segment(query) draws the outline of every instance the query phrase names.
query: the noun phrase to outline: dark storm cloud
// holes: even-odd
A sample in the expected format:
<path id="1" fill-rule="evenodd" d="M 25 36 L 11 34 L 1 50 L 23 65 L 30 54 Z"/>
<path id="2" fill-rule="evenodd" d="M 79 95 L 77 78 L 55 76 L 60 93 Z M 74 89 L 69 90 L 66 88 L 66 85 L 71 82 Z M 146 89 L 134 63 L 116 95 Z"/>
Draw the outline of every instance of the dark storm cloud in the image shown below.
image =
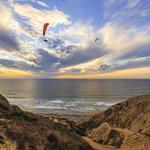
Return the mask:
<path id="1" fill-rule="evenodd" d="M 18 51 L 19 49 L 19 47 L 16 39 L 14 35 L 11 31 L 7 31 L 7 30 L 0 29 L 0 49 L 3 49 L 7 51 Z"/>

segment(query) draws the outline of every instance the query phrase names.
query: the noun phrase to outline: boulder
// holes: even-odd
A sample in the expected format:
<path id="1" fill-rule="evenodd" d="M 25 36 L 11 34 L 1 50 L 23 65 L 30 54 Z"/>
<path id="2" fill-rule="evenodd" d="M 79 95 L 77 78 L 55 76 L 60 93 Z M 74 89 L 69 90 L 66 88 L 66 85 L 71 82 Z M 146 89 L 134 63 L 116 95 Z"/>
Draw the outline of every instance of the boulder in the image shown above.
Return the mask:
<path id="1" fill-rule="evenodd" d="M 148 95 L 139 96 L 131 98 L 128 100 L 117 104 L 112 106 L 106 110 L 102 112 L 98 113 L 83 119 L 76 121 L 76 130 L 79 134 L 86 135 L 91 130 L 98 127 L 103 123 L 105 122 L 109 123 L 111 127 L 116 128 L 128 129 L 134 132 L 136 132 L 140 131 L 143 127 L 147 127 L 149 125 L 150 121 L 149 117 L 150 115 L 150 94 L 146 94 Z"/>
<path id="2" fill-rule="evenodd" d="M 101 126 L 92 130 L 88 133 L 88 137 L 92 139 L 94 141 L 98 143 L 104 144 L 104 142 L 105 144 L 107 140 L 108 142 L 108 134 L 109 134 L 111 130 L 111 126 L 107 123 L 105 123 L 107 122 L 103 123 L 100 125 Z"/>
<path id="3" fill-rule="evenodd" d="M 112 127 L 107 123 L 105 122 L 106 123 L 102 123 L 100 126 L 100 127 L 94 129 L 89 132 L 88 137 L 92 139 L 93 141 L 98 143 L 103 144 L 114 146 L 118 148 L 120 148 L 123 143 L 124 138 L 125 136 L 123 132 L 117 129 L 110 128 Z"/>

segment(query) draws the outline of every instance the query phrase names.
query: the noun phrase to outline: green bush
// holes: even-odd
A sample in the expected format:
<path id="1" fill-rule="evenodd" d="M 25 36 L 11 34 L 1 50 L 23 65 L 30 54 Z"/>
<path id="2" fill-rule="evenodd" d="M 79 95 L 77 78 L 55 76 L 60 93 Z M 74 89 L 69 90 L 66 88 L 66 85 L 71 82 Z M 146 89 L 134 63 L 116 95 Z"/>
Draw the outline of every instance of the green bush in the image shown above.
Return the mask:
<path id="1" fill-rule="evenodd" d="M 12 111 L 8 113 L 7 112 L 6 118 L 10 119 L 12 117 L 18 117 L 23 119 L 27 121 L 37 121 L 38 119 L 38 117 L 31 113 L 24 111 L 18 110 L 14 110 Z"/>
<path id="2" fill-rule="evenodd" d="M 45 142 L 44 150 L 61 150 L 59 147 L 59 146 L 54 143 L 47 142 L 46 144 Z"/>
<path id="3" fill-rule="evenodd" d="M 0 105 L 0 109 L 4 110 L 8 110 L 8 109 L 5 105 L 1 104 Z"/>

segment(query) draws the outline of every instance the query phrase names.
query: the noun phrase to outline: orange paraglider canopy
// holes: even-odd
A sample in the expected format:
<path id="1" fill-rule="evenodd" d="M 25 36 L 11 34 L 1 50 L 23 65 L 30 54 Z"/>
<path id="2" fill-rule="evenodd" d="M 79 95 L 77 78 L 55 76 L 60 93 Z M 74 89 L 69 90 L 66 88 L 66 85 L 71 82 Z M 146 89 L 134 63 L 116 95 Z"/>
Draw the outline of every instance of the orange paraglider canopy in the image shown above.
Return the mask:
<path id="1" fill-rule="evenodd" d="M 43 36 L 45 36 L 47 29 L 49 25 L 49 23 L 45 23 L 43 26 Z"/>

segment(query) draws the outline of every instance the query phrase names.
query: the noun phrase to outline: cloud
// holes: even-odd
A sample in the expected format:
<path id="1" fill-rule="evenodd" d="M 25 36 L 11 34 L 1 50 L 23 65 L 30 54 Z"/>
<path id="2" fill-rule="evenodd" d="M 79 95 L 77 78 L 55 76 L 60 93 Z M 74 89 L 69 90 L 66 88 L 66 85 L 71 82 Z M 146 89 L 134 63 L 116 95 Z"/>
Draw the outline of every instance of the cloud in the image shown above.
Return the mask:
<path id="1" fill-rule="evenodd" d="M 40 0 L 1 0 L 6 2 L 4 3 L 6 3 L 12 8 L 13 8 L 15 3 L 20 2 L 28 2 L 26 3 L 32 2 L 38 4 L 38 5 L 43 7 L 48 8 L 48 5 L 42 1 Z"/>
<path id="2" fill-rule="evenodd" d="M 149 33 L 150 35 L 150 30 L 148 26 L 140 27 L 142 28 L 138 27 L 125 25 L 120 26 L 114 23 L 110 23 L 110 22 L 104 26 L 102 30 L 103 39 L 105 46 L 111 50 L 113 52 L 114 52 L 117 57 L 121 55 L 126 55 L 127 53 L 131 53 L 140 47 L 142 47 L 150 42 Z"/>
<path id="3" fill-rule="evenodd" d="M 36 74 L 34 74 L 30 71 L 23 71 L 15 69 L 7 68 L 9 69 L 2 67 L 1 68 L 1 72 L 0 70 L 1 76 L 0 77 L 3 78 L 19 78 L 17 77 L 22 78 L 27 78 L 27 77 L 31 78 L 32 76 L 32 78 L 37 76 L 38 78 L 38 75 Z"/>
<path id="4" fill-rule="evenodd" d="M 133 9 L 134 7 L 138 5 L 141 0 L 128 0 L 128 2 L 127 6 L 129 9 Z"/>
<path id="5" fill-rule="evenodd" d="M 11 31 L 4 30 L 0 28 L 0 49 L 2 49 L 8 51 L 18 51 L 19 50 L 19 46 L 17 41 L 15 37 Z"/>
<path id="6" fill-rule="evenodd" d="M 78 68 L 73 68 L 71 69 L 67 69 L 60 71 L 62 75 L 63 74 L 77 74 L 81 73 L 82 69 Z"/>
<path id="7" fill-rule="evenodd" d="M 119 59 L 121 60 L 135 58 L 141 58 L 150 56 L 150 49 L 149 51 L 150 44 L 145 44 L 147 45 L 142 45 L 137 47 L 131 51 L 130 51 L 118 58 Z"/>
<path id="8" fill-rule="evenodd" d="M 23 70 L 31 70 L 32 66 L 22 61 L 18 61 L 6 59 L 0 59 L 0 65 L 7 68 L 11 68 Z"/>
<path id="9" fill-rule="evenodd" d="M 25 71 L 30 70 L 34 72 L 36 72 L 40 73 L 41 71 L 46 72 L 50 72 L 48 71 L 54 72 L 54 69 L 56 72 L 56 68 L 55 64 L 58 63 L 58 58 L 50 54 L 46 51 L 42 49 L 38 49 L 37 52 L 38 58 L 37 58 L 34 60 L 38 63 L 36 64 L 33 62 L 29 60 L 31 60 L 33 59 L 29 59 L 25 61 L 21 60 L 23 61 L 21 61 L 6 59 L 0 59 L 0 66 L 2 66 L 8 68 L 23 70 Z"/>
<path id="10" fill-rule="evenodd" d="M 63 58 L 62 57 L 61 62 L 62 66 L 70 66 L 84 63 L 95 59 L 103 56 L 108 52 L 106 50 L 100 49 L 96 47 L 92 46 L 90 46 L 84 49 L 78 49 L 75 51 L 67 55 Z"/>
<path id="11" fill-rule="evenodd" d="M 61 31 L 56 35 L 52 38 L 49 38 L 48 46 L 49 50 L 48 51 L 54 54 L 60 59 L 60 64 L 57 66 L 60 68 L 67 67 L 84 63 L 94 60 L 103 56 L 107 53 L 108 53 L 108 50 L 103 46 L 103 42 L 97 32 L 95 35 L 92 25 L 88 24 L 77 23 L 72 25 L 71 25 L 67 28 Z M 98 36 L 100 38 L 99 42 L 95 43 L 95 38 Z"/>
<path id="12" fill-rule="evenodd" d="M 67 40 L 69 40 L 73 43 L 72 44 L 79 46 L 86 47 L 89 43 L 90 42 L 94 42 L 97 35 L 96 34 L 92 25 L 88 23 L 84 23 L 79 22 L 72 24 L 67 28 L 66 28 L 63 30 L 59 32 L 59 35 L 63 37 Z"/>
<path id="13" fill-rule="evenodd" d="M 58 75 L 62 71 L 64 74 L 101 73 L 97 71 L 101 64 L 110 64 L 109 72 L 120 70 L 150 66 L 148 59 L 150 55 L 149 46 L 150 48 L 150 37 L 149 39 L 150 31 L 149 24 L 146 18 L 149 14 L 149 10 L 148 5 L 144 5 L 144 2 L 139 0 L 108 0 L 107 2 L 103 1 L 105 4 L 105 9 L 101 10 L 105 13 L 109 11 L 107 18 L 104 18 L 103 27 L 101 26 L 97 29 L 93 23 L 94 22 L 82 22 L 73 20 L 71 23 L 71 16 L 57 9 L 52 9 L 48 8 L 47 4 L 39 0 L 30 0 L 22 2 L 16 1 L 14 4 L 12 0 L 10 4 L 11 6 L 13 3 L 13 9 L 6 5 L 0 5 L 1 12 L 0 21 L 0 49 L 2 50 L 0 62 L 1 66 L 22 70 L 30 70 L 44 77 Z M 44 22 L 50 22 L 50 27 L 47 36 L 49 42 L 47 43 L 43 42 L 42 35 L 42 27 Z M 9 54 L 3 58 L 4 51 Z M 95 41 L 97 37 L 100 39 L 96 44 Z M 36 60 L 37 64 L 33 62 L 29 60 Z"/>
<path id="14" fill-rule="evenodd" d="M 70 51 L 75 47 L 72 45 L 66 45 L 64 40 L 60 38 L 56 38 L 58 37 L 54 38 L 50 38 L 47 40 L 49 40 L 48 44 L 48 48 L 53 49 L 55 49 L 57 51 L 69 53 L 69 51 Z"/>
<path id="15" fill-rule="evenodd" d="M 51 54 L 47 51 L 43 49 L 38 49 L 37 52 L 37 56 L 38 56 L 36 60 L 37 62 L 37 66 L 35 66 L 34 70 L 41 71 L 48 71 L 52 69 L 56 69 L 57 67 L 58 62 L 59 64 L 60 59 L 58 57 Z"/>
<path id="16" fill-rule="evenodd" d="M 103 38 L 103 44 L 105 48 L 109 50 L 107 54 L 103 57 L 103 63 L 107 63 L 111 66 L 109 71 L 112 72 L 116 69 L 116 70 L 120 70 L 130 68 L 132 68 L 145 67 L 150 66 L 149 60 L 144 57 L 148 57 L 150 54 L 149 48 L 150 46 L 150 37 L 149 39 L 150 29 L 148 24 L 147 24 L 140 27 L 138 26 L 132 25 L 128 23 L 121 24 L 116 21 L 111 21 L 113 22 L 109 22 L 101 29 L 99 29 L 102 34 Z M 146 59 L 141 59 L 144 58 Z"/>
<path id="17" fill-rule="evenodd" d="M 8 68 L 17 68 L 18 67 L 16 63 L 14 61 L 6 59 L 0 59 L 0 65 Z"/>
<path id="18" fill-rule="evenodd" d="M 4 2 L 0 2 L 0 8 L 1 12 L 0 19 L 0 26 L 7 27 L 8 23 L 10 23 L 13 19 L 13 18 L 12 14 L 10 10 L 6 5 Z"/>
<path id="19" fill-rule="evenodd" d="M 147 0 L 144 1 L 140 0 L 115 0 L 117 1 L 110 0 L 110 2 L 112 1 L 112 3 L 107 3 L 107 1 L 103 3 L 105 4 L 106 3 L 106 6 L 109 6 L 105 8 L 107 10 L 105 10 L 103 15 L 105 20 L 107 20 L 109 22 L 116 22 L 120 23 L 120 26 L 124 24 L 133 25 L 133 24 L 136 25 L 134 26 L 139 25 L 139 26 L 145 24 L 142 19 L 148 17 L 150 15 L 149 4 Z M 112 7 L 109 7 L 110 5 Z M 143 24 L 142 23 L 143 21 Z"/>
<path id="20" fill-rule="evenodd" d="M 123 63 L 112 64 L 111 69 L 111 71 L 120 70 L 129 69 L 138 68 L 145 67 L 149 67 L 150 65 L 150 57 L 144 57 L 146 58 L 132 59 L 131 59 Z"/>
<path id="21" fill-rule="evenodd" d="M 70 70 L 72 73 L 80 73 L 82 70 L 78 68 L 74 68 Z"/>
<path id="22" fill-rule="evenodd" d="M 1 12 L 0 19 L 0 49 L 8 51 L 18 51 L 19 49 L 19 45 L 15 36 L 16 36 L 14 32 L 11 29 L 9 25 L 10 21 L 12 23 L 14 23 L 12 15 L 9 9 L 7 9 L 5 5 L 1 3 L 0 4 L 0 8 Z"/>
<path id="23" fill-rule="evenodd" d="M 41 6 L 48 8 L 48 5 L 42 1 L 40 0 L 30 0 L 35 3 L 36 3 Z"/>
<path id="24" fill-rule="evenodd" d="M 50 27 L 53 27 L 59 25 L 57 24 L 62 24 L 67 25 L 71 23 L 69 19 L 69 16 L 60 11 L 56 9 L 52 10 L 43 10 L 35 9 L 37 8 L 30 6 L 32 5 L 24 4 L 25 5 L 19 4 L 15 4 L 14 9 L 14 10 L 18 15 L 22 16 L 26 20 L 25 23 L 26 23 L 30 26 L 31 26 L 33 30 L 40 34 L 41 34 L 42 27 L 45 22 L 49 22 L 50 23 Z"/>

